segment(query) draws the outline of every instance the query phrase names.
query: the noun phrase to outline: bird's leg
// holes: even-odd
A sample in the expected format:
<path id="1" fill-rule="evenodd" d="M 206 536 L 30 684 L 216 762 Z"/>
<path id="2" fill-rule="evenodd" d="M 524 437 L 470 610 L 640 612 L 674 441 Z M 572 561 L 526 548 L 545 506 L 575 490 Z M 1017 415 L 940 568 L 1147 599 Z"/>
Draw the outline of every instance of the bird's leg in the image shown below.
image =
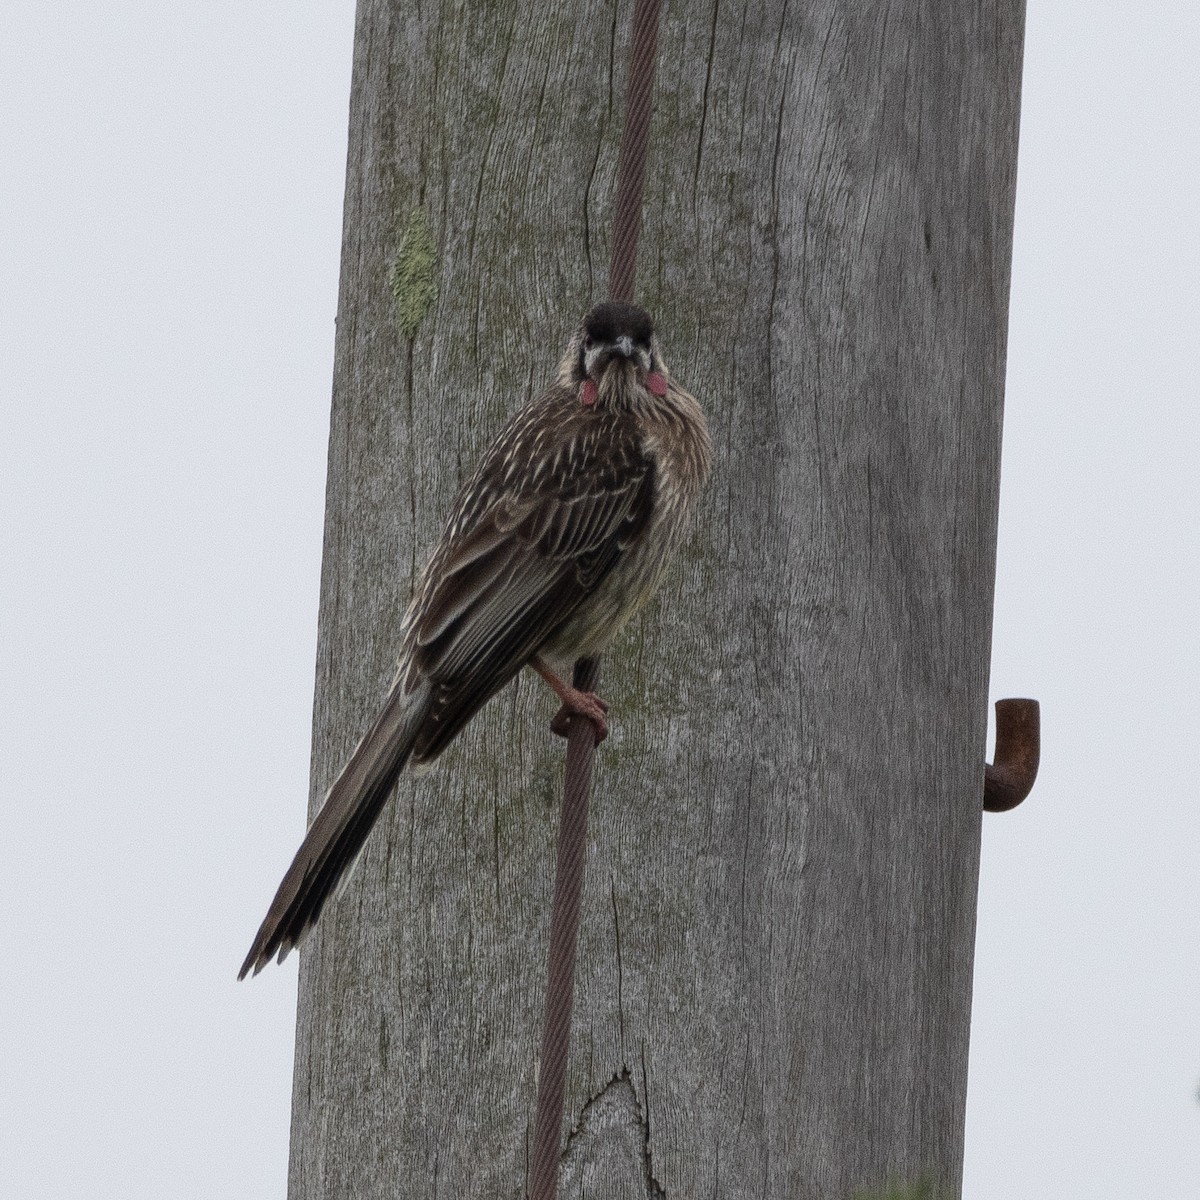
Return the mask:
<path id="1" fill-rule="evenodd" d="M 592 722 L 595 732 L 595 744 L 602 742 L 608 736 L 608 728 L 605 716 L 609 708 L 608 704 L 593 692 L 585 692 L 575 688 L 564 681 L 550 668 L 540 656 L 535 655 L 528 663 L 545 681 L 561 700 L 562 706 L 551 722 L 551 731 L 560 736 L 566 737 L 571 717 L 575 715 L 583 716 Z"/>

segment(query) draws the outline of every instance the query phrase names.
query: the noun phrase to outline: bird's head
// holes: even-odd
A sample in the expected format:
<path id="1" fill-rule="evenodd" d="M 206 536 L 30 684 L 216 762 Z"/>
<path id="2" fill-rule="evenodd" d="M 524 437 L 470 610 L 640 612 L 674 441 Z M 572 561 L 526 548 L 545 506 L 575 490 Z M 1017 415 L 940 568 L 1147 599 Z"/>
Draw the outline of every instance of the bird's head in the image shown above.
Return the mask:
<path id="1" fill-rule="evenodd" d="M 568 368 L 571 385 L 581 388 L 581 398 L 586 405 L 594 404 L 599 396 L 628 390 L 631 386 L 640 391 L 646 389 L 659 396 L 666 393 L 666 369 L 660 355 L 652 319 L 644 309 L 628 303 L 606 302 L 594 306 L 586 315 L 578 332 L 572 340 L 564 366 Z"/>

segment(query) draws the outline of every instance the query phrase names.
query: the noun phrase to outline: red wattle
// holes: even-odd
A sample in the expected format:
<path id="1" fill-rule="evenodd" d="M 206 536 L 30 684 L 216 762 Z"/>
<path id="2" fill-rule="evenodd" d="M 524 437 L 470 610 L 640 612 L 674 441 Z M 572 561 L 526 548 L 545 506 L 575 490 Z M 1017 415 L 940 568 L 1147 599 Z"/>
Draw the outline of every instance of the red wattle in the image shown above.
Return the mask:
<path id="1" fill-rule="evenodd" d="M 598 397 L 598 389 L 596 384 L 591 378 L 584 380 L 580 393 L 580 399 L 582 404 L 587 407 L 594 406 Z"/>
<path id="2" fill-rule="evenodd" d="M 647 377 L 647 387 L 650 392 L 656 396 L 661 397 L 666 396 L 668 389 L 667 382 L 663 375 L 657 372 L 652 372 Z"/>

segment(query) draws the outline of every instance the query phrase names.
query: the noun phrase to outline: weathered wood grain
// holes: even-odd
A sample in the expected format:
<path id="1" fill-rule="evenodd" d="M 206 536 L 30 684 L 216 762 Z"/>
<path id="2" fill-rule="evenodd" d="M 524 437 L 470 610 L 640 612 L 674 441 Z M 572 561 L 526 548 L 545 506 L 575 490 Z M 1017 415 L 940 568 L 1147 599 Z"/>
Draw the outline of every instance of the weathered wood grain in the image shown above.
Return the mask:
<path id="1" fill-rule="evenodd" d="M 614 730 L 597 763 L 567 1109 L 576 1124 L 564 1157 L 564 1198 L 831 1198 L 927 1173 L 954 1191 L 961 1165 L 1023 10 L 1022 0 L 710 4 L 665 8 L 638 293 L 657 316 L 669 364 L 709 410 L 718 460 L 701 523 L 658 600 L 603 665 Z M 385 692 L 409 588 L 459 482 L 506 415 L 549 377 L 562 342 L 591 299 L 603 297 L 630 2 L 360 3 L 356 41 L 314 726 L 313 797 L 321 796 Z M 553 700 L 530 678 L 495 701 L 429 778 L 403 781 L 351 884 L 302 954 L 290 1186 L 291 1200 L 522 1196 L 532 1115 L 562 744 L 546 733 Z M 427 225 L 433 261 L 395 260 L 419 212 Z"/>

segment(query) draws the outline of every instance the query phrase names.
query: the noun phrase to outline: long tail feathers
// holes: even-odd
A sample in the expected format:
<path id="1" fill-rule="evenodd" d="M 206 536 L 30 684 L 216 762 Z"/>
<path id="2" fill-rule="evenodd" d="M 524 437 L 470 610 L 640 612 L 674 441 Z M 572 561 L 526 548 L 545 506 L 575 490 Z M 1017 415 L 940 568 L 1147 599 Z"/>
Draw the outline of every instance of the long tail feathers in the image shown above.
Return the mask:
<path id="1" fill-rule="evenodd" d="M 281 961 L 315 924 L 323 906 L 353 864 L 407 761 L 430 704 L 430 684 L 424 683 L 407 695 L 397 682 L 371 730 L 365 735 L 329 792 L 283 880 L 238 975 L 240 980 L 252 971 L 255 975 L 275 956 Z"/>

